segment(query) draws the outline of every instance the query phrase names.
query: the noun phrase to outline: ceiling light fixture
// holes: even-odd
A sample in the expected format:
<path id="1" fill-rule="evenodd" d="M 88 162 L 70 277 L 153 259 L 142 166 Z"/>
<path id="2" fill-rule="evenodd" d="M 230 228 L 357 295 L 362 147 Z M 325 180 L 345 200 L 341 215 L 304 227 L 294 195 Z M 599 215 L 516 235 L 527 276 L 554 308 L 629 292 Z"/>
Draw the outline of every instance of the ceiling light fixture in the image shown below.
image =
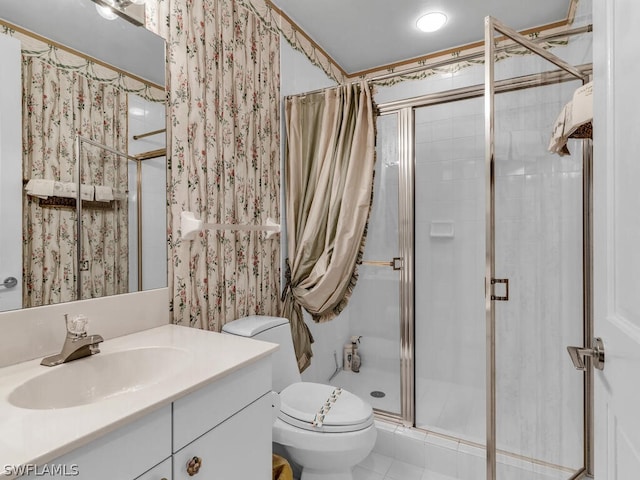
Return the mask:
<path id="1" fill-rule="evenodd" d="M 416 23 L 417 28 L 424 32 L 434 32 L 438 30 L 444 26 L 447 22 L 447 17 L 444 13 L 440 12 L 431 12 L 426 14 L 419 17 Z"/>
<path id="2" fill-rule="evenodd" d="M 146 0 L 93 0 L 96 4 L 96 9 L 101 16 L 108 20 L 114 20 L 119 16 L 137 26 L 142 26 L 145 22 L 145 4 Z"/>
<path id="3" fill-rule="evenodd" d="M 110 6 L 99 4 L 96 3 L 95 7 L 99 15 L 104 18 L 108 20 L 115 20 L 118 16 L 113 10 Z"/>

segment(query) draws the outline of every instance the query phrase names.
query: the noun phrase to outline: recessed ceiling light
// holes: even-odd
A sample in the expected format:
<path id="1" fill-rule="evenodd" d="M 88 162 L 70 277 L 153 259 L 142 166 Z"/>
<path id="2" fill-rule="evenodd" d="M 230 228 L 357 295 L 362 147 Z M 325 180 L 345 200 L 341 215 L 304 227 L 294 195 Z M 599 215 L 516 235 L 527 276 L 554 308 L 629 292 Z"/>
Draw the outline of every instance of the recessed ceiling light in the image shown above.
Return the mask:
<path id="1" fill-rule="evenodd" d="M 447 21 L 447 17 L 444 13 L 440 12 L 430 12 L 418 18 L 416 24 L 417 28 L 424 32 L 433 32 L 438 30 L 444 26 Z"/>

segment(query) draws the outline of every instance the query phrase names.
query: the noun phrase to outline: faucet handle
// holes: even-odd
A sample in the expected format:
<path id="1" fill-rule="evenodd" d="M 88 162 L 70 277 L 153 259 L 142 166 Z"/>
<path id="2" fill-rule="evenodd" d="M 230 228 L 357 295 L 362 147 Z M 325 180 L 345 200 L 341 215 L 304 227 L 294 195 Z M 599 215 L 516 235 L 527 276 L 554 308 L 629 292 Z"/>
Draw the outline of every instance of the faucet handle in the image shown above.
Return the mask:
<path id="1" fill-rule="evenodd" d="M 80 314 L 73 317 L 69 318 L 68 314 L 65 314 L 65 319 L 67 331 L 70 334 L 79 337 L 86 336 L 87 334 L 86 326 L 88 322 L 88 318 L 84 315 Z"/>

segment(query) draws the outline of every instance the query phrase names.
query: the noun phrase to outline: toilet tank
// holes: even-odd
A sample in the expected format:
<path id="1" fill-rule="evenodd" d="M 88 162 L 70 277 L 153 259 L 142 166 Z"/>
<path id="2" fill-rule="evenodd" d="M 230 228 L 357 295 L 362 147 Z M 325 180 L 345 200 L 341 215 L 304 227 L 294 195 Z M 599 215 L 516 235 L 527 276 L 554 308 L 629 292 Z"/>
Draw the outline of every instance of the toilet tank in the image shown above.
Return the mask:
<path id="1" fill-rule="evenodd" d="M 301 378 L 296 359 L 292 340 L 290 324 L 288 318 L 254 315 L 245 317 L 226 323 L 222 329 L 223 333 L 261 340 L 278 344 L 280 348 L 272 354 L 272 387 L 274 391 L 280 392 L 290 384 L 300 382 Z"/>

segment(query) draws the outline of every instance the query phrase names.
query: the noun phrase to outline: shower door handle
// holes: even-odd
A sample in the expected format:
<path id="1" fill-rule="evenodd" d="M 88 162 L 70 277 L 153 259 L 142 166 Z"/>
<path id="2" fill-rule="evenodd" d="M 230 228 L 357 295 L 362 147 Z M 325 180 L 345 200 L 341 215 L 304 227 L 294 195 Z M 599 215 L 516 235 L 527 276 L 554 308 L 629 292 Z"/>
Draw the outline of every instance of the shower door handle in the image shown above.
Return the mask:
<path id="1" fill-rule="evenodd" d="M 509 301 L 509 279 L 501 279 L 491 278 L 491 283 L 492 287 L 491 298 L 492 301 Z M 505 284 L 505 295 L 501 296 L 495 295 L 495 292 L 493 292 L 493 287 L 497 284 Z"/>
<path id="2" fill-rule="evenodd" d="M 390 261 L 378 261 L 368 260 L 362 261 L 362 264 L 365 265 L 381 267 L 391 267 L 395 270 L 401 270 L 403 266 L 403 259 L 400 257 L 395 257 Z"/>
<path id="3" fill-rule="evenodd" d="M 598 337 L 593 339 L 593 344 L 592 348 L 579 347 L 575 346 L 568 346 L 567 350 L 576 369 L 582 371 L 586 371 L 586 365 L 584 359 L 587 357 L 591 357 L 593 366 L 599 370 L 604 370 L 605 354 L 604 345 L 601 338 Z"/>

